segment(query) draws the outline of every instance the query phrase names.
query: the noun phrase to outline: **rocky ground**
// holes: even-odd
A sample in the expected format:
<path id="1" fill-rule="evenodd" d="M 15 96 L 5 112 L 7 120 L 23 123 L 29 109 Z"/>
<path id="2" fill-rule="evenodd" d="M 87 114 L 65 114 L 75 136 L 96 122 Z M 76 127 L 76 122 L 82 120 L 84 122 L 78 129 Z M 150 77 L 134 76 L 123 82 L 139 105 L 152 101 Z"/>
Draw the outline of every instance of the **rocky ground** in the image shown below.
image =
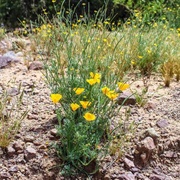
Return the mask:
<path id="1" fill-rule="evenodd" d="M 54 151 L 50 145 L 57 140 L 55 126 L 57 122 L 54 112 L 54 107 L 49 97 L 50 91 L 44 81 L 42 70 L 43 66 L 41 62 L 35 61 L 27 65 L 24 61 L 24 55 L 22 52 L 12 51 L 11 41 L 2 41 L 0 44 L 0 93 L 5 87 L 10 95 L 15 96 L 18 94 L 17 88 L 21 82 L 24 93 L 23 104 L 23 110 L 28 110 L 28 116 L 23 120 L 21 128 L 14 140 L 6 149 L 0 148 L 0 179 L 21 180 L 31 179 L 34 180 L 51 180 L 68 179 L 58 174 L 59 163 Z M 129 141 L 129 145 L 122 158 L 118 159 L 114 156 L 108 156 L 102 161 L 99 173 L 95 175 L 92 179 L 112 179 L 133 180 L 137 179 L 144 180 L 178 180 L 180 176 L 180 89 L 180 84 L 174 81 L 169 88 L 164 88 L 162 78 L 156 74 L 149 82 L 149 89 L 147 95 L 147 102 L 142 108 L 138 105 L 127 105 L 122 108 L 120 114 L 130 107 L 130 113 L 129 122 L 135 122 L 133 135 Z M 143 87 L 142 80 L 134 80 L 131 86 L 132 91 L 141 91 Z M 86 179 L 82 177 L 72 179 Z"/>

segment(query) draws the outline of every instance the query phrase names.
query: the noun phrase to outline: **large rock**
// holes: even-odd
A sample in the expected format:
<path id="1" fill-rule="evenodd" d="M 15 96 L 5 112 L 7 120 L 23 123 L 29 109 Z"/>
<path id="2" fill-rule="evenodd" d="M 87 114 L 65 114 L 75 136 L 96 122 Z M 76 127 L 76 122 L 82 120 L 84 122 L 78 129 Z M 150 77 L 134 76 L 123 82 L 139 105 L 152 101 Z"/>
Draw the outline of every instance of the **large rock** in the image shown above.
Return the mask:
<path id="1" fill-rule="evenodd" d="M 0 69 L 3 68 L 7 67 L 11 65 L 13 63 L 19 62 L 19 60 L 16 56 L 16 54 L 12 51 L 10 51 L 6 53 L 2 56 L 1 54 L 0 57 Z"/>
<path id="2" fill-rule="evenodd" d="M 136 99 L 134 95 L 132 93 L 128 92 L 124 92 L 122 93 L 121 93 L 117 99 L 117 103 L 120 105 L 135 105 L 136 103 Z"/>
<path id="3" fill-rule="evenodd" d="M 147 137 L 141 141 L 137 146 L 136 149 L 136 153 L 134 154 L 135 160 L 135 164 L 141 167 L 146 165 L 148 163 L 152 156 L 152 154 L 156 147 L 154 142 L 153 138 L 149 137 Z"/>

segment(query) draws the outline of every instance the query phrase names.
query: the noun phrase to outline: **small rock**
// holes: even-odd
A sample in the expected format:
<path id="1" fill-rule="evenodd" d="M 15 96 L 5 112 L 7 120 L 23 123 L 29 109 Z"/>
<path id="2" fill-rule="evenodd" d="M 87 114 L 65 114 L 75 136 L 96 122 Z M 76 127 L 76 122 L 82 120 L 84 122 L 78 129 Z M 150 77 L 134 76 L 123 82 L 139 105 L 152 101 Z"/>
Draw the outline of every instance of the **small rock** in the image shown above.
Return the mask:
<path id="1" fill-rule="evenodd" d="M 16 151 L 23 150 L 23 147 L 22 142 L 18 141 L 13 143 L 13 147 Z"/>
<path id="2" fill-rule="evenodd" d="M 24 137 L 25 142 L 32 142 L 36 139 L 32 136 L 28 135 Z"/>
<path id="3" fill-rule="evenodd" d="M 125 166 L 129 169 L 134 168 L 135 167 L 134 162 L 128 159 L 129 158 L 124 158 L 124 160 Z"/>
<path id="4" fill-rule="evenodd" d="M 46 145 L 43 145 L 43 144 L 39 146 L 39 149 L 46 149 Z"/>
<path id="5" fill-rule="evenodd" d="M 9 172 L 17 172 L 19 170 L 17 166 L 13 166 L 9 168 Z"/>
<path id="6" fill-rule="evenodd" d="M 109 174 L 107 174 L 102 178 L 105 180 L 110 180 L 111 178 Z"/>
<path id="7" fill-rule="evenodd" d="M 33 114 L 29 113 L 27 116 L 28 119 L 31 120 L 38 120 L 39 116 L 38 118 L 38 115 Z"/>
<path id="8" fill-rule="evenodd" d="M 144 108 L 148 110 L 153 109 L 155 109 L 156 105 L 152 102 L 147 102 L 144 106 Z"/>
<path id="9" fill-rule="evenodd" d="M 0 172 L 0 178 L 4 179 L 5 177 L 5 179 L 8 178 L 10 179 L 11 175 L 7 172 Z"/>
<path id="10" fill-rule="evenodd" d="M 20 93 L 18 89 L 14 87 L 9 89 L 8 89 L 7 93 L 9 94 L 7 95 L 14 96 L 15 96 L 19 94 Z"/>
<path id="11" fill-rule="evenodd" d="M 43 68 L 43 63 L 39 61 L 35 61 L 31 63 L 28 68 L 30 70 L 42 70 Z"/>
<path id="12" fill-rule="evenodd" d="M 134 173 L 141 171 L 137 168 L 135 167 L 130 169 L 132 170 L 131 171 Z"/>
<path id="13" fill-rule="evenodd" d="M 57 136 L 57 129 L 53 128 L 55 129 L 51 129 L 50 132 L 50 134 L 54 136 Z"/>
<path id="14" fill-rule="evenodd" d="M 135 105 L 136 103 L 136 99 L 134 95 L 132 93 L 128 92 L 125 92 L 121 93 L 119 97 L 117 99 L 117 103 L 120 105 Z"/>
<path id="15" fill-rule="evenodd" d="M 36 140 L 32 143 L 37 146 L 41 145 L 41 141 L 40 140 Z"/>
<path id="16" fill-rule="evenodd" d="M 151 137 L 146 137 L 143 141 L 141 141 L 142 144 L 142 148 L 149 152 L 150 152 L 156 148 L 153 140 Z"/>
<path id="17" fill-rule="evenodd" d="M 146 138 L 148 136 L 152 137 L 156 145 L 158 143 L 158 139 L 160 136 L 156 131 L 154 128 L 148 128 L 145 132 L 144 134 Z"/>
<path id="18" fill-rule="evenodd" d="M 16 159 L 17 162 L 20 163 L 26 163 L 25 159 L 24 158 L 24 154 L 19 154 Z"/>
<path id="19" fill-rule="evenodd" d="M 7 149 L 7 153 L 10 157 L 11 156 L 15 155 L 15 150 L 12 146 L 8 146 Z"/>
<path id="20" fill-rule="evenodd" d="M 161 137 L 159 135 L 154 128 L 148 128 L 145 133 L 146 135 L 152 137 L 154 139 L 159 138 L 157 137 Z"/>
<path id="21" fill-rule="evenodd" d="M 167 120 L 163 119 L 158 121 L 157 120 L 156 125 L 160 128 L 164 128 L 168 126 L 169 125 Z"/>
<path id="22" fill-rule="evenodd" d="M 153 173 L 150 177 L 150 180 L 165 180 L 166 179 L 165 176 L 158 175 L 154 174 Z"/>
<path id="23" fill-rule="evenodd" d="M 35 149 L 29 146 L 28 146 L 25 151 L 25 156 L 27 160 L 28 160 L 32 159 L 36 157 L 36 153 L 37 153 Z"/>
<path id="24" fill-rule="evenodd" d="M 165 151 L 163 155 L 161 156 L 168 158 L 177 158 L 178 156 L 175 152 L 171 151 Z"/>
<path id="25" fill-rule="evenodd" d="M 118 179 L 121 180 L 135 180 L 135 176 L 130 172 L 129 173 L 123 174 L 118 176 Z"/>

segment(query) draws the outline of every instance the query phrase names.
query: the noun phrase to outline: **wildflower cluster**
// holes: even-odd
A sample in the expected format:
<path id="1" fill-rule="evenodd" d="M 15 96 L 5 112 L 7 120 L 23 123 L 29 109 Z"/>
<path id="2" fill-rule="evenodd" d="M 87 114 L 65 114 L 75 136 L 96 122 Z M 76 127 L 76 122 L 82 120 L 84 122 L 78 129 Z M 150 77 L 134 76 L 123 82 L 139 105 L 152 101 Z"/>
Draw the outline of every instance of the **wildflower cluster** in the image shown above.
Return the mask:
<path id="1" fill-rule="evenodd" d="M 78 162 L 78 168 L 82 169 L 86 166 L 92 161 L 96 161 L 98 155 L 101 148 L 97 148 L 100 144 L 109 125 L 109 121 L 111 117 L 110 114 L 114 114 L 112 109 L 113 109 L 115 104 L 115 100 L 119 94 L 114 90 L 112 90 L 106 86 L 103 86 L 102 78 L 100 73 L 90 72 L 89 76 L 84 80 L 84 84 L 79 85 L 75 84 L 69 89 L 68 93 L 65 91 L 59 91 L 62 93 L 53 94 L 52 93 L 50 97 L 52 101 L 56 106 L 56 110 L 60 121 L 64 118 L 64 123 L 59 125 L 58 129 L 61 139 L 61 146 L 57 146 L 57 149 L 62 159 L 66 157 L 65 162 L 67 161 L 73 164 Z M 128 86 L 130 85 L 119 82 L 118 85 L 120 91 L 122 91 L 130 87 Z M 73 160 L 69 155 L 73 153 L 74 157 Z M 59 109 L 57 105 L 58 101 L 60 104 Z M 71 97 L 70 99 L 67 99 L 67 95 Z M 69 158 L 67 160 L 67 153 L 68 155 Z M 72 73 L 75 71 L 69 71 Z"/>

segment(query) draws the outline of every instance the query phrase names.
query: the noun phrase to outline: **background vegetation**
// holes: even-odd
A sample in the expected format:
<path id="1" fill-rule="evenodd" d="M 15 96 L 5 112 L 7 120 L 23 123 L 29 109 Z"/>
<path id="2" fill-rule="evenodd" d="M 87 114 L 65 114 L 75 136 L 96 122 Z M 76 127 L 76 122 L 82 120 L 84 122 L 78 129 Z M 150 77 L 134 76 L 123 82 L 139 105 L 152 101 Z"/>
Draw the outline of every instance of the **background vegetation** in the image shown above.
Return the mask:
<path id="1" fill-rule="evenodd" d="M 98 10 L 107 4 L 107 13 L 113 12 L 118 15 L 117 18 L 121 20 L 128 17 L 128 13 L 137 10 L 142 14 L 142 20 L 148 22 L 153 20 L 158 20 L 163 17 L 167 19 L 171 22 L 173 26 L 178 27 L 180 22 L 179 5 L 178 0 L 153 0 L 149 1 L 139 0 L 93 0 L 83 0 L 79 1 L 75 0 L 66 1 L 60 0 L 56 0 L 56 8 L 58 9 L 61 7 L 62 3 L 66 10 L 70 8 L 77 8 L 77 13 L 83 14 L 83 10 L 87 14 L 88 10 L 91 15 L 94 14 L 94 10 Z M 4 25 L 10 27 L 14 27 L 19 26 L 21 21 L 26 20 L 27 22 L 31 20 L 33 21 L 37 20 L 38 15 L 46 12 L 50 19 L 56 12 L 54 8 L 54 4 L 53 1 L 47 0 L 29 0 L 31 1 L 23 0 L 17 0 L 13 1 L 9 0 L 0 0 L 0 21 L 1 25 Z M 84 2 L 86 5 L 84 9 L 80 7 Z M 77 7 L 77 3 L 79 6 Z"/>

